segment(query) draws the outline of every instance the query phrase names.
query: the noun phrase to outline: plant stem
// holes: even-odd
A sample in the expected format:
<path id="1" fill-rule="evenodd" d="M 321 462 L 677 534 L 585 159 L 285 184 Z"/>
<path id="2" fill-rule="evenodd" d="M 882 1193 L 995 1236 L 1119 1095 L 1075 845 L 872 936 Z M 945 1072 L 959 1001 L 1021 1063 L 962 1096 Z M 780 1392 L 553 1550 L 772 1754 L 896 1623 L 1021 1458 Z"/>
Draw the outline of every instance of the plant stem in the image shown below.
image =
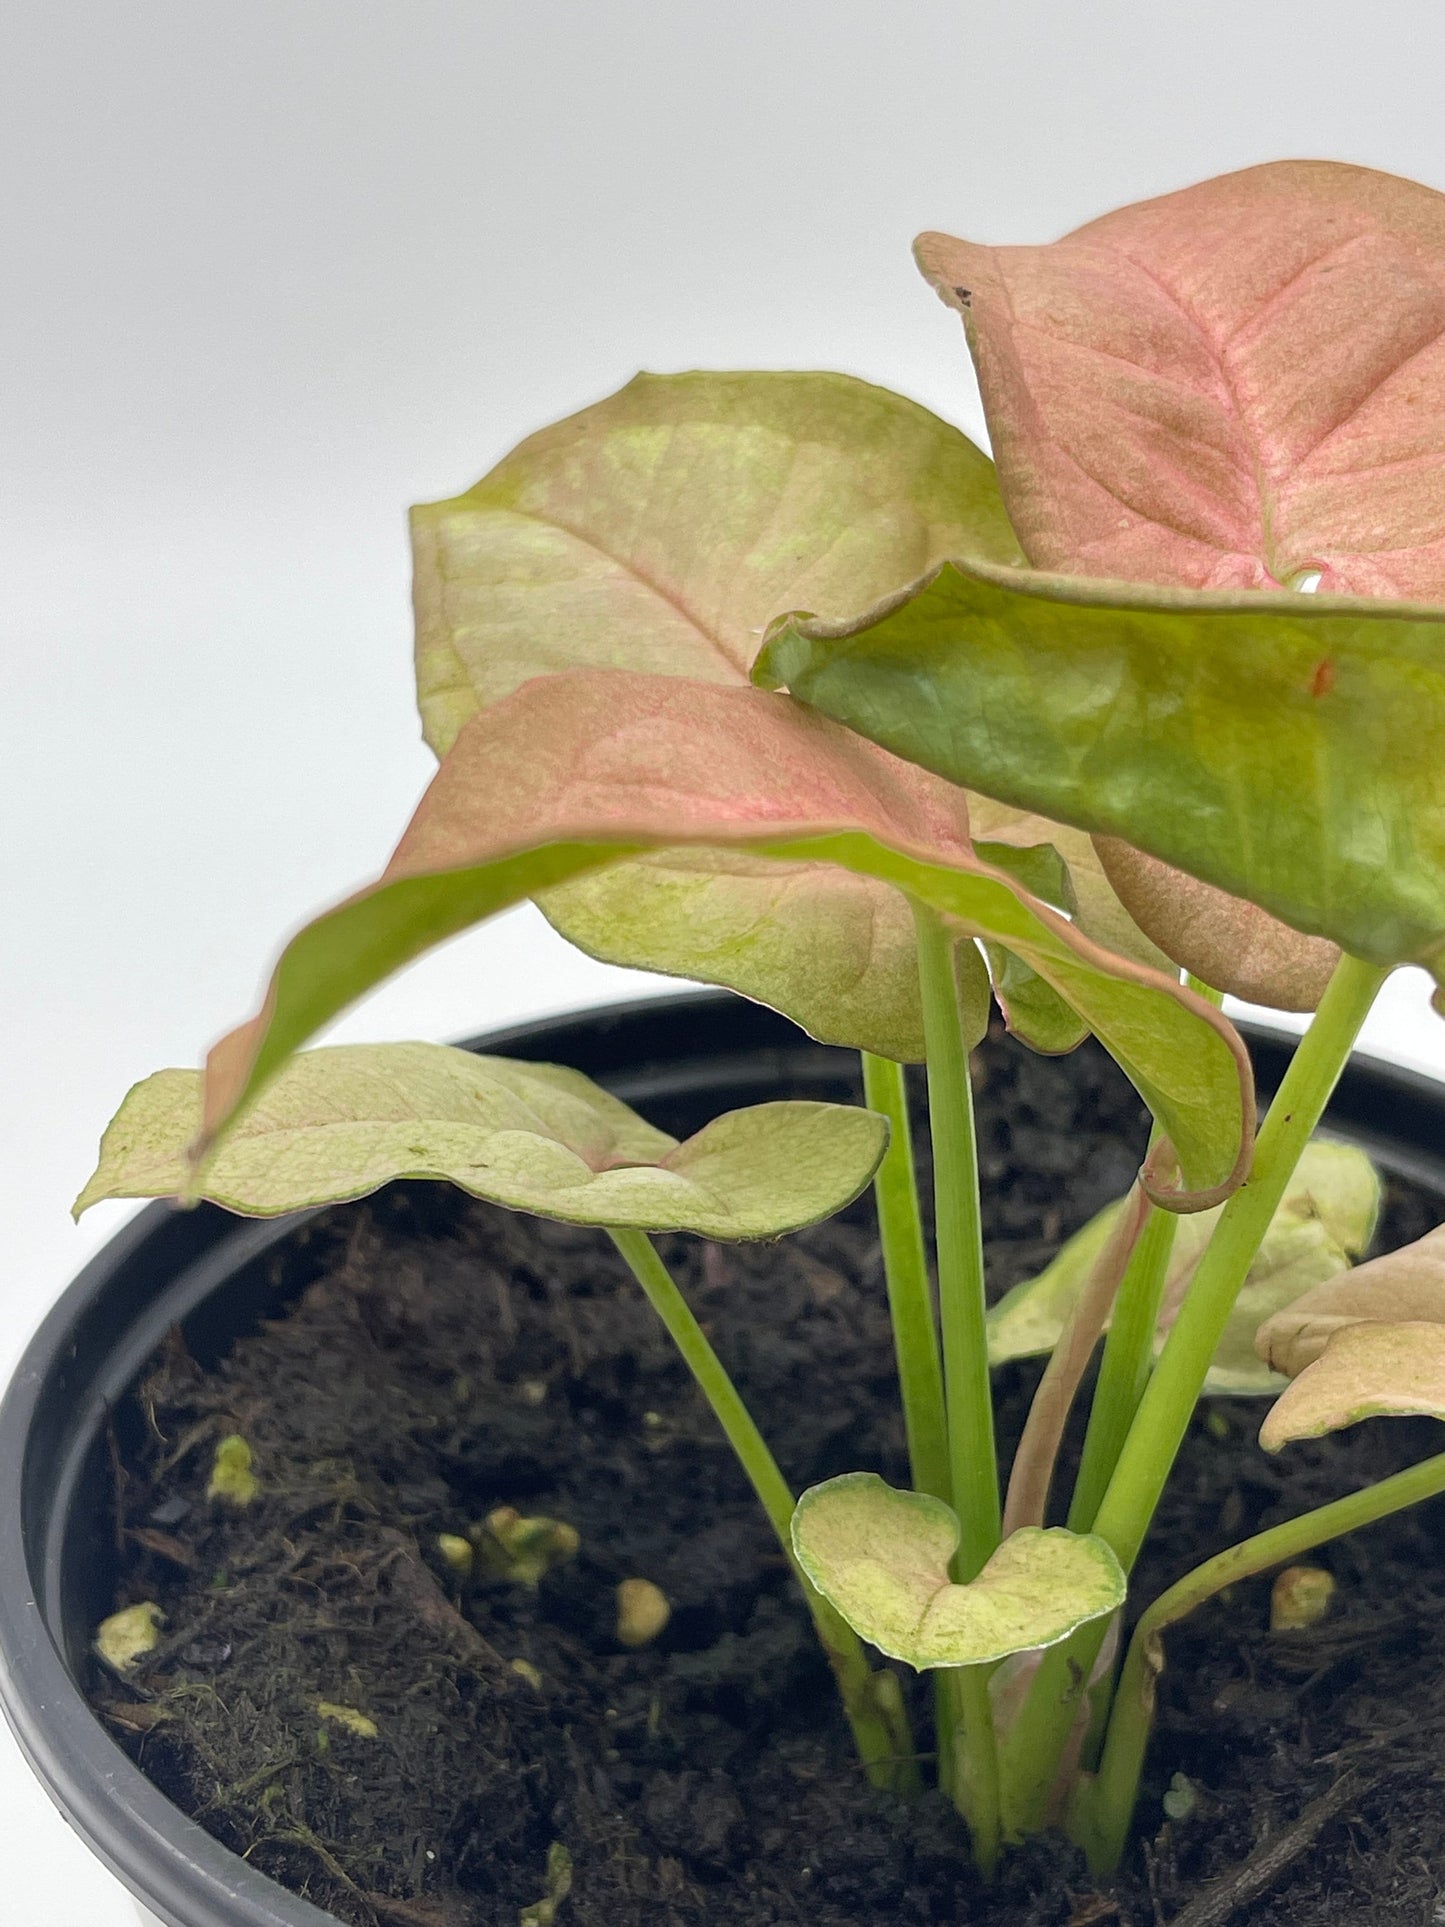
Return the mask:
<path id="1" fill-rule="evenodd" d="M 1110 1873 L 1118 1866 L 1130 1823 L 1153 1719 L 1156 1680 L 1164 1662 L 1160 1638 L 1164 1629 L 1225 1588 L 1406 1507 L 1445 1491 L 1445 1454 L 1440 1454 L 1374 1485 L 1255 1536 L 1204 1562 L 1161 1595 L 1138 1621 L 1124 1664 L 1098 1773 L 1077 1804 L 1076 1821 L 1094 1873 Z"/>
<path id="2" fill-rule="evenodd" d="M 1249 1177 L 1226 1205 L 1153 1372 L 1096 1519 L 1095 1530 L 1110 1543 L 1127 1571 L 1131 1569 L 1184 1435 L 1230 1313 L 1289 1182 L 1347 1062 L 1353 1043 L 1389 971 L 1345 955 L 1338 964 L 1312 1023 L 1295 1052 L 1261 1129 Z"/>
<path id="3" fill-rule="evenodd" d="M 1075 1397 L 1116 1300 L 1123 1277 L 1137 1244 L 1150 1204 L 1137 1182 L 1127 1195 L 1105 1245 L 1097 1257 L 1074 1302 L 1036 1390 L 1014 1458 L 1004 1504 L 1003 1527 L 1005 1538 L 1020 1528 L 1045 1525 L 1050 1490 L 1065 1429 Z"/>
<path id="4" fill-rule="evenodd" d="M 802 1589 L 817 1631 L 834 1672 L 858 1749 L 874 1786 L 909 1793 L 920 1791 L 921 1783 L 905 1710 L 897 1690 L 877 1692 L 873 1673 L 857 1635 L 799 1569 L 792 1549 L 791 1523 L 796 1501 L 733 1383 L 647 1234 L 633 1229 L 611 1229 L 609 1234 L 669 1333 L 716 1416 L 771 1523 L 789 1565 Z"/>
<path id="5" fill-rule="evenodd" d="M 944 1723 L 940 1722 L 940 1782 L 968 1823 L 975 1863 L 986 1880 L 992 1877 L 997 1865 L 1001 1843 L 998 1752 L 989 1687 L 990 1666 L 941 1669 L 936 1678 L 940 1710 L 946 1703 L 951 1754 L 946 1763 L 942 1752 Z"/>
<path id="6" fill-rule="evenodd" d="M 1068 1519 L 1069 1530 L 1089 1532 L 1151 1374 L 1158 1320 L 1178 1225 L 1178 1215 L 1151 1204 L 1120 1288 L 1106 1339 Z M 1223 995 L 1190 973 L 1185 976 L 1189 988 L 1219 1008 Z M 1145 1164 L 1159 1146 L 1161 1135 L 1156 1121 L 1150 1135 Z"/>
<path id="7" fill-rule="evenodd" d="M 1152 1370 L 1154 1339 L 1178 1221 L 1176 1214 L 1150 1204 L 1120 1285 L 1106 1339 L 1067 1523 L 1070 1530 L 1088 1533 L 1111 1477 Z"/>
<path id="8" fill-rule="evenodd" d="M 1131 1570 L 1190 1419 L 1230 1311 L 1301 1155 L 1344 1068 L 1356 1035 L 1387 973 L 1385 969 L 1345 955 L 1340 960 L 1311 1025 L 1291 1060 L 1260 1133 L 1250 1175 L 1226 1205 L 1146 1388 L 1092 1527 L 1111 1545 L 1126 1572 Z M 1006 1744 L 1003 1771 L 1007 1823 L 1015 1831 L 1032 1832 L 1040 1825 L 1084 1681 L 1091 1676 L 1108 1624 L 1101 1620 L 1045 1653 L 1029 1697 Z"/>
<path id="9" fill-rule="evenodd" d="M 890 1141 L 874 1185 L 911 1470 L 915 1488 L 952 1503 L 941 1355 L 930 1286 L 913 1156 L 903 1065 L 864 1051 L 862 1058 L 865 1104 L 889 1119 Z"/>
<path id="10" fill-rule="evenodd" d="M 940 915 L 917 901 L 914 908 L 928 1067 L 930 1126 L 933 1151 L 937 1264 L 952 1496 L 962 1532 L 953 1574 L 961 1583 L 974 1579 L 1000 1543 L 1001 1513 L 988 1360 L 977 1151 L 967 1051 L 962 1030 L 954 964 L 955 940 Z"/>

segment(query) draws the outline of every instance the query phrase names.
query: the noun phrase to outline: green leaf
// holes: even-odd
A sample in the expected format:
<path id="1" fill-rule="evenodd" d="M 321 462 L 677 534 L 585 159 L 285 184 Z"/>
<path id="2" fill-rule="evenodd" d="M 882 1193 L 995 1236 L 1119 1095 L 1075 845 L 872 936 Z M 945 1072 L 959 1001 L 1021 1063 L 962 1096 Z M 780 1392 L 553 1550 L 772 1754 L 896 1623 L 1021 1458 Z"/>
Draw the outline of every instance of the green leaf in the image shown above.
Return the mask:
<path id="1" fill-rule="evenodd" d="M 467 720 L 533 677 L 586 668 L 619 668 L 744 687 L 767 620 L 787 606 L 843 615 L 897 588 L 950 552 L 976 553 L 1007 564 L 1020 556 L 988 458 L 961 433 L 909 400 L 846 376 L 818 373 L 641 375 L 610 398 L 526 440 L 467 494 L 413 510 L 418 687 L 427 740 L 444 755 Z M 565 937 L 599 959 L 726 985 L 782 1010 L 818 1037 L 909 1060 L 924 1054 L 912 915 L 894 890 L 831 865 L 773 863 L 733 849 L 670 849 L 542 891 L 543 912 Z M 959 953 L 971 1029 L 981 1035 L 989 1001 L 984 969 L 971 948 Z"/>
<path id="2" fill-rule="evenodd" d="M 1019 958 L 997 945 L 988 944 L 985 948 L 993 990 L 1009 1032 L 1020 1037 L 1031 1048 L 1043 1054 L 1064 1054 L 1076 1048 L 1088 1033 L 1087 1027 L 1065 1000 L 1050 985 Z"/>
<path id="3" fill-rule="evenodd" d="M 594 871 L 538 895 L 539 907 L 562 936 L 595 959 L 732 988 L 785 1013 L 820 1041 L 861 1048 L 902 1061 L 921 1061 L 924 1045 L 913 916 L 903 896 L 887 885 L 827 863 L 784 861 L 747 850 L 675 847 Z M 954 956 L 965 1032 L 971 1046 L 986 1030 L 990 1001 L 989 975 L 975 945 L 960 943 Z"/>
<path id="4" fill-rule="evenodd" d="M 1179 966 L 1141 931 L 1117 894 L 1091 837 L 1084 832 L 970 791 L 968 816 L 978 853 L 1013 874 L 1044 899 L 1067 911 L 1087 936 L 1115 954 L 1167 971 Z"/>
<path id="5" fill-rule="evenodd" d="M 1330 1336 L 1319 1358 L 1304 1368 L 1279 1397 L 1261 1427 L 1260 1443 L 1266 1450 L 1277 1451 L 1291 1441 L 1319 1437 L 1371 1417 L 1422 1415 L 1445 1419 L 1445 1324 L 1423 1321 L 1397 1323 L 1356 1323 L 1339 1328 Z"/>
<path id="6" fill-rule="evenodd" d="M 1105 215 L 1050 246 L 984 247 L 929 233 L 916 249 L 926 277 L 965 318 L 1007 506 L 1033 566 L 1203 588 L 1283 585 L 1317 572 L 1323 592 L 1445 600 L 1445 554 L 1440 505 L 1445 469 L 1445 195 L 1359 166 L 1290 160 L 1244 170 Z"/>
<path id="7" fill-rule="evenodd" d="M 968 799 L 970 825 L 978 855 L 1016 878 L 1035 895 L 1067 912 L 1084 933 L 1115 954 L 1168 971 L 1178 967 L 1140 930 L 1116 894 L 1088 835 L 971 792 Z M 1087 1033 L 1075 1014 L 1019 958 L 994 946 L 986 946 L 994 992 L 1009 1028 L 1032 1048 L 1049 1054 L 1073 1049 Z"/>
<path id="8" fill-rule="evenodd" d="M 1315 1299 L 1322 1280 L 1340 1279 L 1373 1236 L 1380 1200 L 1380 1179 L 1366 1155 L 1356 1147 L 1321 1138 L 1307 1145 L 1232 1311 L 1204 1386 L 1208 1396 L 1266 1395 L 1278 1391 L 1281 1380 L 1255 1350 L 1256 1336 L 1276 1327 Z M 990 1363 L 997 1365 L 1014 1358 L 1051 1353 L 1124 1205 L 1122 1200 L 1108 1205 L 1067 1241 L 1044 1271 L 1012 1288 L 988 1313 Z M 1221 1213 L 1218 1208 L 1183 1219 L 1178 1225 L 1165 1289 L 1158 1341 L 1161 1346 Z M 1372 1265 L 1350 1276 L 1362 1277 Z"/>
<path id="9" fill-rule="evenodd" d="M 969 1584 L 952 1583 L 948 1565 L 959 1544 L 959 1522 L 950 1507 L 928 1494 L 895 1490 L 872 1472 L 836 1477 L 802 1494 L 791 1528 L 796 1555 L 805 1574 L 861 1637 L 917 1670 L 993 1663 L 1011 1654 L 1057 1644 L 1082 1624 L 1115 1611 L 1125 1598 L 1125 1577 L 1111 1549 L 1101 1538 L 1029 1526 L 1009 1536 Z"/>
<path id="10" fill-rule="evenodd" d="M 76 1203 L 77 1214 L 103 1197 L 203 1196 L 236 1212 L 265 1217 L 363 1196 L 398 1178 L 441 1178 L 494 1203 L 573 1223 L 691 1232 L 727 1240 L 770 1238 L 830 1215 L 857 1196 L 871 1178 L 887 1144 L 886 1121 L 866 1110 L 814 1102 L 777 1102 L 728 1113 L 680 1144 L 576 1071 L 421 1043 L 325 1047 L 292 1057 L 193 1180 L 188 1156 L 201 1122 L 201 1072 L 163 1070 L 134 1087 L 103 1138 L 99 1167 Z"/>
<path id="11" fill-rule="evenodd" d="M 951 917 L 961 942 L 981 937 L 1006 946 L 1062 996 L 1116 1056 L 1168 1130 L 1193 1194 L 1223 1193 L 1237 1183 L 1248 1157 L 1252 1132 L 1252 1080 L 1238 1035 L 1208 1004 L 1165 976 L 1098 951 L 1069 921 L 975 858 L 952 791 L 797 705 L 744 688 L 723 689 L 661 677 L 602 671 L 537 679 L 469 723 L 445 761 L 383 879 L 305 927 L 282 954 L 261 1014 L 217 1046 L 208 1065 L 206 1128 L 213 1135 L 321 1025 L 369 987 L 434 944 L 546 885 L 654 847 L 727 844 L 787 862 L 824 861 L 912 893 Z"/>
<path id="12" fill-rule="evenodd" d="M 1443 1225 L 1408 1245 L 1375 1258 L 1351 1272 L 1322 1283 L 1279 1310 L 1260 1326 L 1255 1339 L 1258 1356 L 1277 1372 L 1293 1378 L 1320 1357 L 1333 1334 L 1347 1326 L 1366 1322 L 1392 1324 L 1426 1321 L 1445 1325 L 1445 1229 Z"/>
<path id="13" fill-rule="evenodd" d="M 1445 822 L 1437 774 L 1445 757 L 1445 610 L 1332 597 L 1155 589 L 1003 570 L 950 562 L 873 611 L 841 625 L 784 617 L 771 632 L 754 674 L 763 687 L 780 687 L 911 761 L 1016 806 L 1126 842 L 1267 911 L 1299 932 L 1325 937 L 1375 964 L 1439 963 L 1445 940 Z"/>

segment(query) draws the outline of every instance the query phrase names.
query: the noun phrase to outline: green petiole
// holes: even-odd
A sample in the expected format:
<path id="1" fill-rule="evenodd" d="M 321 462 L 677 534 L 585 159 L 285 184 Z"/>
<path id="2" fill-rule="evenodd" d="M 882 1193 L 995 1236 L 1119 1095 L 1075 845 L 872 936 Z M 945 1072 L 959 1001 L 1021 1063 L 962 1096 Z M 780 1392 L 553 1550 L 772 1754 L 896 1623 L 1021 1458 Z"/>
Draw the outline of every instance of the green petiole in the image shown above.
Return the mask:
<path id="1" fill-rule="evenodd" d="M 1153 1717 L 1156 1679 L 1163 1663 L 1159 1640 L 1164 1629 L 1225 1588 L 1445 1490 L 1445 1454 L 1440 1454 L 1400 1473 L 1242 1542 L 1198 1566 L 1158 1598 L 1138 1620 L 1122 1670 L 1098 1772 L 1077 1797 L 1071 1822 L 1096 1874 L 1113 1872 L 1121 1857 L 1136 1799 Z"/>
<path id="2" fill-rule="evenodd" d="M 967 1048 L 962 1032 L 954 966 L 954 940 L 943 919 L 926 905 L 914 904 L 927 1053 L 930 1126 L 934 1166 L 936 1246 L 952 1501 L 962 1528 L 955 1577 L 964 1582 L 975 1577 L 1001 1541 L 1001 1512 L 988 1359 L 977 1151 Z"/>
<path id="3" fill-rule="evenodd" d="M 948 1436 L 941 1360 L 919 1204 L 903 1065 L 865 1052 L 862 1056 L 865 1104 L 889 1119 L 890 1145 L 875 1177 L 874 1186 L 912 1477 L 915 1488 L 952 1503 Z"/>
<path id="4" fill-rule="evenodd" d="M 1103 1353 L 1067 1524 L 1072 1531 L 1090 1531 L 1152 1371 L 1156 1330 L 1178 1224 L 1177 1215 L 1151 1204 L 1119 1290 Z M 1219 1008 L 1223 996 L 1191 974 L 1186 977 L 1189 987 Z M 1156 1151 L 1162 1136 L 1156 1124 L 1151 1134 L 1146 1159 Z"/>
<path id="5" fill-rule="evenodd" d="M 1387 971 L 1344 954 L 1280 1085 L 1258 1138 L 1251 1175 L 1226 1205 L 1135 1415 L 1091 1529 L 1110 1544 L 1126 1572 L 1131 1570 L 1178 1451 L 1227 1319 L 1300 1156 L 1312 1136 Z M 1059 1759 L 1073 1724 L 1083 1683 L 1091 1677 L 1106 1632 L 1099 1621 L 1045 1654 L 1027 1701 L 1003 1749 L 1002 1777 L 1008 1833 L 1035 1831 L 1042 1824 Z"/>
<path id="6" fill-rule="evenodd" d="M 927 1057 L 930 1125 L 934 1169 L 935 1229 L 950 1486 L 961 1530 L 953 1577 L 964 1582 L 975 1578 L 1001 1541 L 1001 1511 L 988 1358 L 977 1146 L 967 1048 L 961 1026 L 952 934 L 938 913 L 915 901 L 914 910 Z M 978 1865 L 987 1874 L 996 1860 L 1000 1836 L 997 1752 L 986 1672 L 964 1669 L 957 1676 L 939 1679 L 935 1696 L 941 1782 L 970 1823 Z"/>
<path id="7" fill-rule="evenodd" d="M 804 1596 L 835 1675 L 858 1750 L 874 1786 L 912 1795 L 922 1789 L 906 1713 L 896 1688 L 879 1690 L 878 1680 L 855 1633 L 799 1570 L 793 1552 L 791 1530 L 795 1499 L 743 1401 L 649 1237 L 636 1229 L 613 1229 L 608 1232 L 679 1350 L 713 1411 L 765 1511 Z"/>

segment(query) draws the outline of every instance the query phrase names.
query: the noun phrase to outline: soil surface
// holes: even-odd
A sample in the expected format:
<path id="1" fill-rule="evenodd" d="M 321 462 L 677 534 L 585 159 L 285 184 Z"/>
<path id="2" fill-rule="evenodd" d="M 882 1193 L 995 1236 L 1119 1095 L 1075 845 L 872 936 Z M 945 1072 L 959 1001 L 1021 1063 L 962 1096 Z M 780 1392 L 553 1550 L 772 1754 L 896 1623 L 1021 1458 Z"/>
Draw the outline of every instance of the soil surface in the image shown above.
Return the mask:
<path id="1" fill-rule="evenodd" d="M 548 1925 L 549 1851 L 559 1842 L 572 1862 L 557 1927 L 868 1927 L 967 1921 L 990 1927 L 1420 1924 L 1445 1919 L 1445 1575 L 1440 1507 L 1420 1508 L 1324 1550 L 1340 1588 L 1331 1618 L 1308 1634 L 1270 1635 L 1267 1579 L 1242 1586 L 1173 1632 L 1135 1846 L 1117 1883 L 1097 1882 L 1057 1835 L 1011 1855 L 991 1889 L 972 1874 L 960 1822 L 936 1794 L 905 1808 L 868 1791 L 781 1556 L 707 1409 L 606 1238 L 493 1210 L 440 1186 L 407 1185 L 313 1221 L 278 1262 L 277 1288 L 302 1296 L 208 1373 L 174 1340 L 146 1377 L 118 1479 L 125 1557 L 116 1606 L 154 1599 L 167 1615 L 161 1646 L 124 1683 L 97 1667 L 95 1701 L 148 1773 L 218 1838 L 352 1927 Z M 796 1488 L 859 1467 L 907 1482 L 879 1250 L 867 1203 L 814 1231 L 762 1248 L 665 1239 L 664 1251 Z M 975 1058 L 989 1266 L 997 1291 L 1036 1270 L 1077 1225 L 1128 1185 L 1144 1142 L 1138 1101 L 1098 1050 L 1046 1060 L 992 1037 Z M 1387 1420 L 1268 1459 L 1253 1442 L 1262 1406 L 1224 1402 L 1194 1426 L 1133 1591 L 1144 1602 L 1211 1551 L 1438 1449 L 1438 1426 Z M 491 1575 L 460 1581 L 437 1547 L 505 1505 L 575 1527 L 581 1548 L 531 1586 Z M 615 1589 L 624 1578 L 649 1579 L 672 1605 L 662 1637 L 634 1651 L 617 1641 Z M 243 1511 L 205 1497 L 217 1441 L 236 1432 L 250 1443 L 259 1493 Z M 1435 1219 L 1421 1196 L 1392 1181 L 1381 1244 L 1418 1237 Z M 1000 1386 L 1004 1444 L 1016 1434 L 1033 1374 L 1016 1367 Z M 927 1692 L 908 1682 L 919 1745 L 930 1746 Z"/>

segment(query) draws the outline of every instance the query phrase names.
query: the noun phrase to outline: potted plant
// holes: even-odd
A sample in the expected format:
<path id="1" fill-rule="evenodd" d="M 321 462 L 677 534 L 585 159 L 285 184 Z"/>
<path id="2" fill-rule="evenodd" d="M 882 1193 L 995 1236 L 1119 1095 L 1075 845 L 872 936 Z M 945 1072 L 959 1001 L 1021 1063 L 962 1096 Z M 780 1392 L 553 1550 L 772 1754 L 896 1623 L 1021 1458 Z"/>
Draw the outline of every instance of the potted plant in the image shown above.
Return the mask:
<path id="1" fill-rule="evenodd" d="M 604 1232 L 676 1345 L 737 1457 L 819 1641 L 871 1795 L 900 1815 L 945 1804 L 973 1862 L 970 1907 L 1060 1827 L 1106 1892 L 1125 1852 L 1153 1715 L 1163 1628 L 1224 1589 L 1445 1490 L 1445 1455 L 1426 1455 L 1219 1551 L 1148 1603 L 1130 1583 L 1197 1403 L 1208 1391 L 1271 1397 L 1260 1440 L 1270 1454 L 1381 1414 L 1445 1417 L 1445 1279 L 1434 1233 L 1352 1268 L 1373 1234 L 1378 1184 L 1360 1152 L 1313 1139 L 1364 1016 L 1390 970 L 1443 955 L 1439 462 L 1432 439 L 1445 273 L 1445 199 L 1417 185 L 1330 163 L 1283 163 L 1122 210 L 1047 248 L 992 249 L 925 235 L 919 262 L 968 327 L 998 462 L 906 400 L 836 375 L 653 376 L 523 444 L 467 496 L 416 511 L 418 688 L 439 771 L 383 875 L 290 940 L 259 1013 L 216 1046 L 204 1072 L 162 1071 L 126 1099 L 83 1196 L 168 1196 L 266 1219 L 361 1197 L 396 1179 L 439 1178 L 489 1203 Z M 727 985 L 862 1058 L 863 1107 L 790 1094 L 668 1133 L 574 1069 L 421 1045 L 302 1049 L 332 1014 L 430 945 L 526 896 L 593 955 Z M 909 1466 L 890 1484 L 867 1462 L 795 1492 L 654 1236 L 763 1241 L 828 1218 L 873 1184 Z M 1094 1037 L 1148 1107 L 1153 1129 L 1135 1183 L 991 1309 L 985 1288 L 979 1142 L 969 1064 L 995 1000 L 1024 1044 L 1056 1054 Z M 246 1518 L 265 1488 L 254 1444 L 172 1355 L 145 1395 L 166 1466 L 204 1457 L 206 1517 Z M 427 1546 L 434 1577 L 524 1600 L 581 1556 L 565 1516 L 506 1505 Z M 1223 991 L 1315 1014 L 1257 1133 L 1250 1056 L 1218 1006 Z M 166 1648 L 161 1603 L 133 1598 L 98 1633 L 112 1676 L 139 1682 Z M 991 1367 L 1048 1351 L 1002 1487 Z M 655 1641 L 673 1602 L 644 1575 L 619 1579 L 613 1650 Z M 309 1745 L 328 1757 L 380 1739 L 378 1721 L 340 1694 L 315 1702 Z M 927 1064 L 934 1295 L 901 1064 Z M 525 1921 L 585 1911 L 565 1836 L 551 1841 Z M 361 1888 L 356 1919 L 450 1921 L 431 1901 Z M 1062 1518 L 1049 1509 L 1068 1423 L 1102 1344 Z M 1309 1568 L 1280 1595 L 1281 1619 L 1321 1616 Z M 524 1656 L 511 1687 L 473 1655 L 500 1707 L 537 1688 Z M 146 1551 L 185 1566 L 188 1546 L 150 1523 Z M 418 1562 L 391 1540 L 388 1587 Z"/>

